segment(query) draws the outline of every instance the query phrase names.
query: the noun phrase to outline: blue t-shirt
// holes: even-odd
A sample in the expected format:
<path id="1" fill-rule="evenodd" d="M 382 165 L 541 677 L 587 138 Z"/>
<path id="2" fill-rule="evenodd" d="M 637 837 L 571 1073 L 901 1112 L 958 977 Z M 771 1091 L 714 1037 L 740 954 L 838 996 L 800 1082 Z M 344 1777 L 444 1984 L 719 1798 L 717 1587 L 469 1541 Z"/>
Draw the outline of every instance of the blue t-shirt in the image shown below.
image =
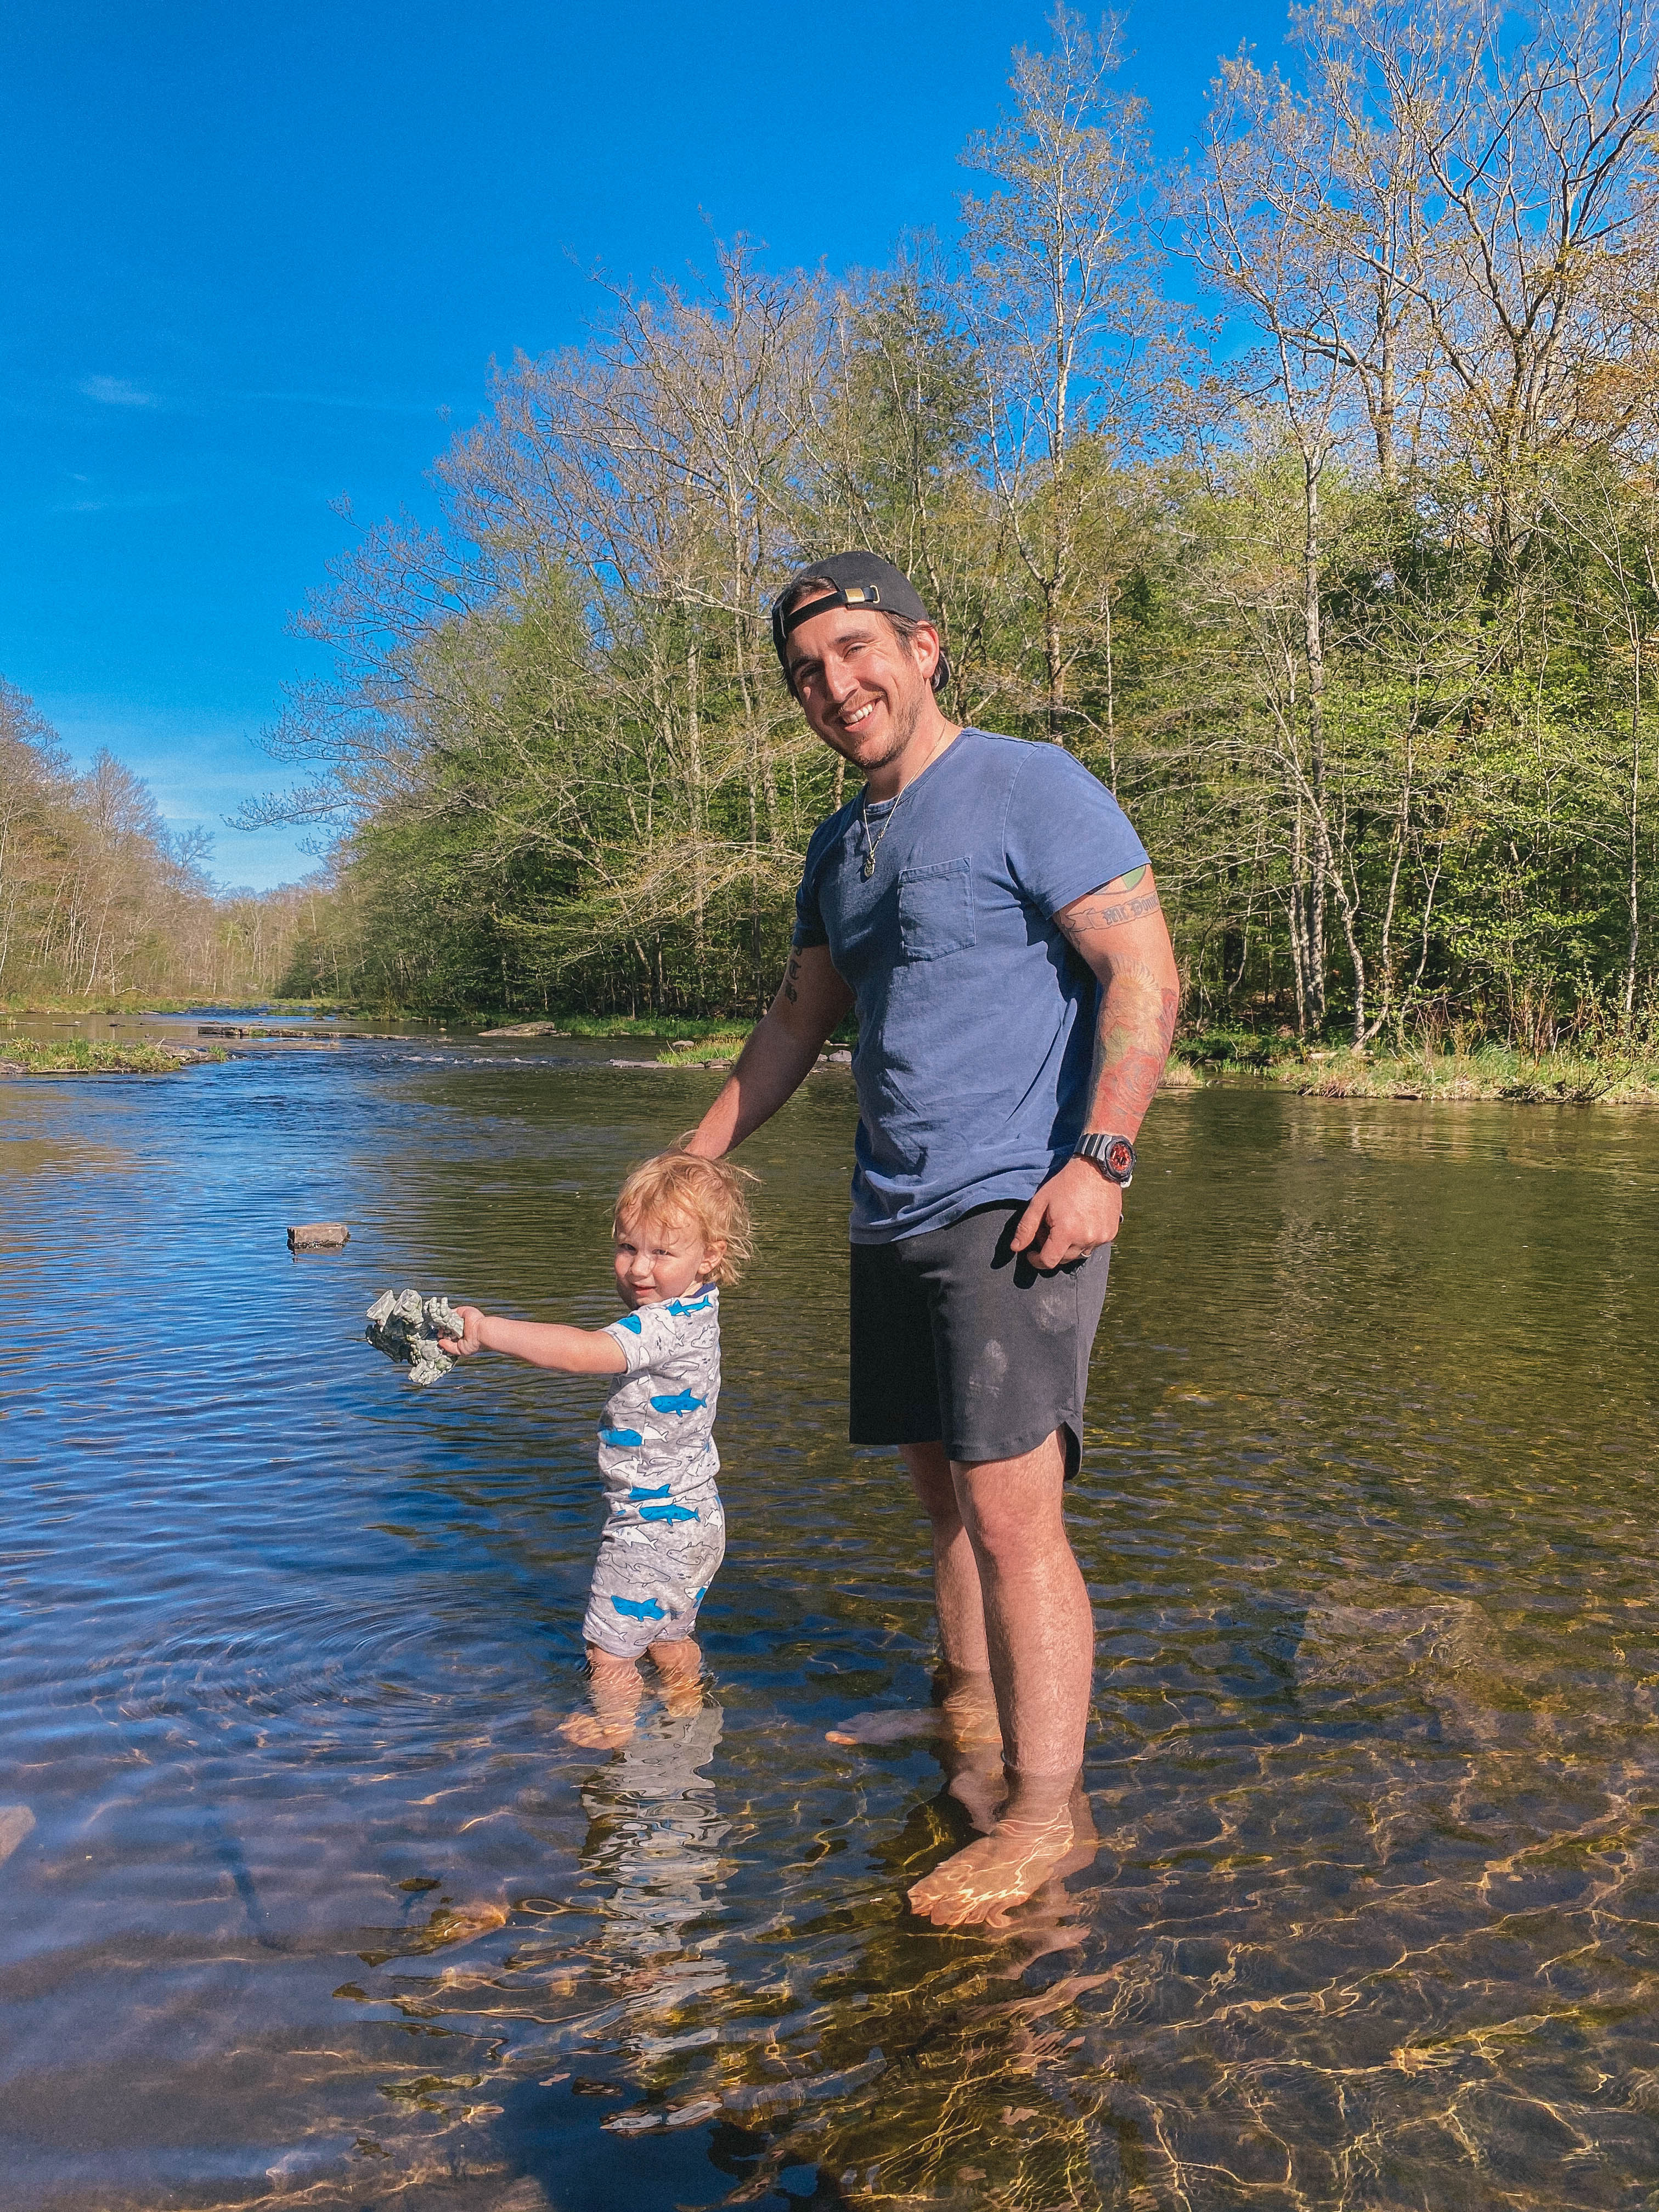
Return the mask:
<path id="1" fill-rule="evenodd" d="M 795 945 L 828 945 L 836 969 L 856 996 L 860 1034 L 854 1066 L 860 1103 L 851 1228 L 854 1243 L 884 1243 L 943 1226 L 985 1202 L 1028 1199 L 1071 1152 L 1084 1125 L 1097 986 L 1053 921 L 1057 910 L 1146 861 L 1145 851 L 1109 792 L 1063 748 L 965 729 L 898 798 L 866 824 L 860 793 L 814 832 L 798 895 Z M 867 880 L 862 872 L 872 840 L 876 867 Z"/>

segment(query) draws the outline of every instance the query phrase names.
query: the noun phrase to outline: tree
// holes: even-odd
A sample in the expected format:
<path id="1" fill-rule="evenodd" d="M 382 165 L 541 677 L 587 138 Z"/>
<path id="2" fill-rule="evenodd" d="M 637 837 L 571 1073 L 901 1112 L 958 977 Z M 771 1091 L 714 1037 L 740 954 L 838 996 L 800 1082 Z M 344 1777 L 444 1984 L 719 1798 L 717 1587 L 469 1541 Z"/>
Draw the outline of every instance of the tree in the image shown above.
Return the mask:
<path id="1" fill-rule="evenodd" d="M 1143 102 L 1110 89 L 1118 59 L 1118 23 L 1109 16 L 1096 33 L 1061 5 L 1052 18 L 1054 52 L 1014 55 L 1012 115 L 971 140 L 963 159 L 999 188 L 962 201 L 964 270 L 957 292 L 977 377 L 984 462 L 1015 560 L 1036 604 L 1039 678 L 1034 693 L 1048 738 L 1062 744 L 1074 719 L 1066 684 L 1079 656 L 1109 622 L 1127 563 L 1113 561 L 1110 534 L 1085 528 L 1103 465 L 1119 465 L 1144 447 L 1152 387 L 1165 366 L 1171 314 L 1154 287 L 1158 260 L 1147 219 L 1150 161 Z"/>

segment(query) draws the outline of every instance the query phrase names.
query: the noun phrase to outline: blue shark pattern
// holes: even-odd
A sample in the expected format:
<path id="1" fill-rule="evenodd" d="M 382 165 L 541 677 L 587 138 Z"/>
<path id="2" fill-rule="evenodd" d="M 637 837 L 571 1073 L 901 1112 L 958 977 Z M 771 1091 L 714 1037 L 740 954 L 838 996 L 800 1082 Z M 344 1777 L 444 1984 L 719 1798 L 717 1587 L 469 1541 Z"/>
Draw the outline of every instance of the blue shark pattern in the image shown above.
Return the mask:
<path id="1" fill-rule="evenodd" d="M 628 1363 L 603 1411 L 598 1460 L 606 1491 L 608 1512 L 583 1631 L 585 1641 L 618 1657 L 637 1657 L 653 1643 L 690 1635 L 701 1602 L 725 1553 L 724 1518 L 715 1480 L 720 1465 L 712 1432 L 720 1384 L 718 1291 L 707 1285 L 690 1296 L 641 1308 L 619 1318 L 607 1329 Z"/>
<path id="2" fill-rule="evenodd" d="M 659 1621 L 667 1617 L 666 1608 L 657 1600 L 635 1601 L 621 1596 L 612 1596 L 611 1602 L 615 1611 L 623 1616 L 638 1620 Z"/>

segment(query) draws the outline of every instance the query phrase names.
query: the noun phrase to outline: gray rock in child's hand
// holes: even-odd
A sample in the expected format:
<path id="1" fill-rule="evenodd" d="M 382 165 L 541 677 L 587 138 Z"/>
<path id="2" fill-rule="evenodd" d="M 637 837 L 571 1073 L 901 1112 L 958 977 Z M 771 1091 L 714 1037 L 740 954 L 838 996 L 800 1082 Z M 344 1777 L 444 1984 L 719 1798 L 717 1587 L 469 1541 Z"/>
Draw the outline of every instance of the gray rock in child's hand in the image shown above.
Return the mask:
<path id="1" fill-rule="evenodd" d="M 454 1364 L 453 1356 L 445 1352 L 438 1341 L 440 1335 L 459 1338 L 464 1332 L 459 1318 L 446 1297 L 424 1297 L 412 1287 L 398 1291 L 386 1291 L 367 1310 L 365 1334 L 369 1341 L 392 1360 L 410 1366 L 409 1381 L 417 1387 L 428 1387 L 448 1373 Z"/>

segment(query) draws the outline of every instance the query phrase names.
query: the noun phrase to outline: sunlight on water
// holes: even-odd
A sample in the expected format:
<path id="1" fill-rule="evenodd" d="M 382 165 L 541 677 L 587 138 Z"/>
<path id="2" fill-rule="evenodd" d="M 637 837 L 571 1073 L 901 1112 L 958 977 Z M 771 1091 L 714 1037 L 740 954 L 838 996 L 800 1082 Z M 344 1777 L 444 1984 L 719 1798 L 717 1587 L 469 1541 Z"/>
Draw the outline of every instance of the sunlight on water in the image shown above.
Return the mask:
<path id="1" fill-rule="evenodd" d="M 902 1888 L 969 1832 L 927 1741 L 838 1749 L 824 1731 L 849 1711 L 927 1703 L 933 1636 L 922 1531 L 890 1459 L 845 1445 L 845 1189 L 853 1103 L 843 1076 L 820 1077 L 744 1154 L 763 1176 L 761 1259 L 726 1308 L 720 1443 L 731 1547 L 702 1618 L 710 1673 L 702 1710 L 673 1717 L 654 1699 L 623 1752 L 580 1752 L 556 1728 L 581 1697 L 580 1623 L 600 1508 L 592 1440 L 602 1386 L 481 1360 L 422 1393 L 360 1340 L 363 1308 L 401 1284 L 591 1325 L 609 1317 L 608 1201 L 625 1165 L 692 1121 L 717 1078 L 611 1070 L 607 1048 L 422 1037 L 131 1079 L 0 1087 L 0 1443 L 7 1631 L 0 1698 L 1 2202 L 76 2212 L 271 2203 L 574 2212 L 747 2203 L 894 2207 L 1648 2207 L 1659 2190 L 1659 1668 L 1653 1354 L 1659 1123 L 1620 1111 L 1330 1103 L 1238 1089 L 1167 1097 L 1154 1109 L 1101 1335 L 1073 1528 L 1101 1631 L 1087 1788 L 1099 1852 L 998 1939 L 912 1923 Z M 289 1221 L 349 1220 L 343 1255 L 291 1259 Z"/>

